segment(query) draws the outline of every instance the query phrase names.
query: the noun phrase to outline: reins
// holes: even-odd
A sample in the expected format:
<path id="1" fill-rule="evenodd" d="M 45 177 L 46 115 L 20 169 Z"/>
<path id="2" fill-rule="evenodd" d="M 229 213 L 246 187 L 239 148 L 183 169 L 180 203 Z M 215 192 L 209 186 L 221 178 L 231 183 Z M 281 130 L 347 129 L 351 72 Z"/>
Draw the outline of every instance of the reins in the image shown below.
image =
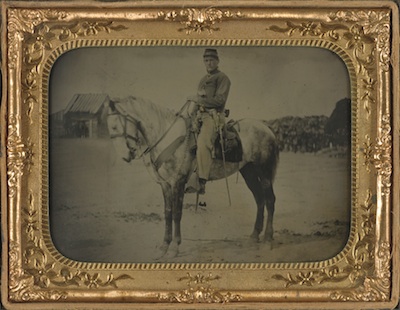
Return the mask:
<path id="1" fill-rule="evenodd" d="M 152 146 L 148 146 L 144 152 L 142 153 L 140 157 L 147 154 L 155 148 L 166 136 L 172 128 L 173 126 L 176 122 L 182 115 L 181 115 L 183 111 L 190 103 L 190 101 L 187 101 L 175 115 L 175 117 L 173 121 L 166 131 L 161 136 Z"/>
<path id="2" fill-rule="evenodd" d="M 161 135 L 153 145 L 149 146 L 137 157 L 140 158 L 152 151 L 166 136 L 172 128 L 176 122 L 182 115 L 183 110 L 189 105 L 191 101 L 187 101 L 175 115 L 175 117 L 171 124 L 165 132 Z M 138 127 L 139 121 L 138 121 L 129 115 L 115 112 L 108 115 L 118 115 L 123 117 L 125 121 L 125 124 L 123 124 L 123 133 L 110 135 L 110 138 L 124 137 L 126 139 L 131 139 L 140 145 L 140 140 L 138 137 L 134 137 L 130 135 L 126 132 L 126 121 L 129 121 L 134 124 Z"/>

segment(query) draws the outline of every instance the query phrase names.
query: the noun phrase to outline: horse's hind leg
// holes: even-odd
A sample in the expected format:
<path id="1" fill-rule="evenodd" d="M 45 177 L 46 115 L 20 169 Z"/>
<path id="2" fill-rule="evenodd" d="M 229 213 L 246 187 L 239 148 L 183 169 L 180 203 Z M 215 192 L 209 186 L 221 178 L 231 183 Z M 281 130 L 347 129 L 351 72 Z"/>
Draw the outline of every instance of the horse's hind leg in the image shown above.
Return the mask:
<path id="1" fill-rule="evenodd" d="M 264 193 L 258 174 L 255 164 L 249 163 L 243 167 L 240 171 L 248 187 L 251 191 L 255 199 L 257 206 L 257 215 L 253 231 L 250 237 L 258 241 L 259 239 L 259 234 L 263 231 L 264 213 L 264 207 L 266 202 Z"/>
<path id="2" fill-rule="evenodd" d="M 276 201 L 275 195 L 273 189 L 272 181 L 267 179 L 265 179 L 261 181 L 264 190 L 266 201 L 266 207 L 268 215 L 267 220 L 265 234 L 264 241 L 272 241 L 273 239 L 273 219 L 275 207 L 275 199 Z"/>

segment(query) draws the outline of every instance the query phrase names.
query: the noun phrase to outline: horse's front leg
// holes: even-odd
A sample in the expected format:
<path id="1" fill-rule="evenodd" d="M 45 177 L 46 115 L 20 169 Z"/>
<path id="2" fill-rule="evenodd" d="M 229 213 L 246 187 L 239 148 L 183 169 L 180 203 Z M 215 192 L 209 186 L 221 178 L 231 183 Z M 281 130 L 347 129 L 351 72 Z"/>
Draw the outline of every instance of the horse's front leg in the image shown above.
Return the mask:
<path id="1" fill-rule="evenodd" d="M 173 215 L 172 217 L 173 211 L 173 194 L 170 185 L 166 183 L 162 183 L 161 185 L 164 198 L 164 209 L 165 223 L 165 227 L 164 238 L 163 243 L 160 248 L 162 252 L 163 256 L 168 250 L 170 244 L 172 240 L 172 225 Z"/>
<path id="2" fill-rule="evenodd" d="M 172 199 L 173 202 L 172 207 L 172 216 L 174 227 L 173 232 L 173 236 L 172 241 L 169 247 L 168 256 L 172 257 L 176 257 L 179 253 L 179 246 L 182 240 L 181 237 L 181 224 L 183 205 L 184 190 L 185 182 L 178 182 L 173 186 L 172 191 L 173 196 Z"/>
<path id="3" fill-rule="evenodd" d="M 178 182 L 175 187 L 174 190 L 174 204 L 173 209 L 174 231 L 174 239 L 179 245 L 181 242 L 181 223 L 183 207 L 184 190 L 185 182 Z"/>

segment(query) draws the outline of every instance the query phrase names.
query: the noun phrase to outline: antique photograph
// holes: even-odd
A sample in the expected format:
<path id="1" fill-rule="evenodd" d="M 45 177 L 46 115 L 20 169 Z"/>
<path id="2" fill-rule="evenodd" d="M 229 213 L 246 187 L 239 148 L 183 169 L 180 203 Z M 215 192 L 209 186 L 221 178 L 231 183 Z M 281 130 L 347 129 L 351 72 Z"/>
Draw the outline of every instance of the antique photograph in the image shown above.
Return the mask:
<path id="1" fill-rule="evenodd" d="M 197 309 L 222 307 L 226 309 L 323 309 L 392 309 L 398 304 L 399 288 L 399 183 L 399 60 L 399 35 L 398 6 L 391 1 L 281 1 L 220 1 L 214 3 L 187 1 L 141 1 L 34 2 L 7 1 L 2 4 L 2 61 L 3 90 L 1 110 L 2 228 L 2 304 L 8 309 L 93 309 Z"/>
<path id="2" fill-rule="evenodd" d="M 71 50 L 57 59 L 51 71 L 49 101 L 49 207 L 51 236 L 57 250 L 66 257 L 77 261 L 138 263 L 161 262 L 256 262 L 317 262 L 332 258 L 343 249 L 349 236 L 351 205 L 351 121 L 350 78 L 345 64 L 338 55 L 326 49 L 309 47 L 102 47 Z"/>

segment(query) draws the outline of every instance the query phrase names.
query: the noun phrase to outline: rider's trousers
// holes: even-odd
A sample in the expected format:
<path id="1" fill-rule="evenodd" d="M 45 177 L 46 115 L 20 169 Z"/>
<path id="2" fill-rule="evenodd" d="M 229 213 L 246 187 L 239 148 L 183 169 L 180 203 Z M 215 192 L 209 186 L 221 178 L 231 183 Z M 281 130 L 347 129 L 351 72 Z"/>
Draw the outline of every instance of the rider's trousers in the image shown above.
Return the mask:
<path id="1" fill-rule="evenodd" d="M 197 140 L 197 151 L 196 153 L 198 169 L 198 178 L 207 180 L 209 179 L 212 161 L 215 156 L 214 151 L 214 144 L 216 139 L 218 135 L 219 126 L 223 125 L 224 120 L 220 114 L 214 110 L 210 112 L 202 112 L 200 116 L 202 124 Z"/>

